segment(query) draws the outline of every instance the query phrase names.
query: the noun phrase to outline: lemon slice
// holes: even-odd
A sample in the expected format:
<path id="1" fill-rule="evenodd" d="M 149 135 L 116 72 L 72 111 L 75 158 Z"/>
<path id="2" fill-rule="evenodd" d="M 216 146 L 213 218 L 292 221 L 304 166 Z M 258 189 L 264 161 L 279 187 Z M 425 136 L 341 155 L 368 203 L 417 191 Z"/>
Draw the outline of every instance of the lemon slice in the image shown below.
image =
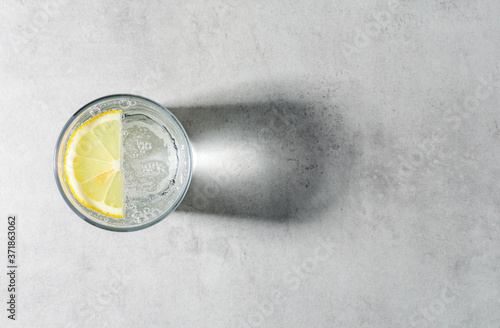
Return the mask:
<path id="1" fill-rule="evenodd" d="M 121 172 L 121 133 L 122 127 L 120 110 L 111 110 L 96 116 L 79 126 L 70 138 L 67 145 L 64 157 L 64 169 L 66 181 L 76 199 L 85 206 L 104 215 L 120 218 L 124 218 L 123 201 L 123 182 Z"/>

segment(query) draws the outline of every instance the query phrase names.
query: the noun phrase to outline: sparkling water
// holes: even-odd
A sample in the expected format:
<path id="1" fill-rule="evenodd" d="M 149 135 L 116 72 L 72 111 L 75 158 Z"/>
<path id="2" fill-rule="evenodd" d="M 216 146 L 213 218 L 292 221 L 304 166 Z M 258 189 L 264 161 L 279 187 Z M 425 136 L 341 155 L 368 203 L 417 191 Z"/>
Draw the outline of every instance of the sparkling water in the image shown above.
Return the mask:
<path id="1" fill-rule="evenodd" d="M 122 165 L 124 181 L 125 211 L 125 218 L 139 223 L 154 219 L 161 213 L 163 205 L 161 198 L 167 195 L 176 184 L 175 178 L 178 165 L 177 146 L 174 139 L 164 127 L 144 114 L 137 114 L 129 115 L 125 113 L 123 117 L 123 154 Z"/>

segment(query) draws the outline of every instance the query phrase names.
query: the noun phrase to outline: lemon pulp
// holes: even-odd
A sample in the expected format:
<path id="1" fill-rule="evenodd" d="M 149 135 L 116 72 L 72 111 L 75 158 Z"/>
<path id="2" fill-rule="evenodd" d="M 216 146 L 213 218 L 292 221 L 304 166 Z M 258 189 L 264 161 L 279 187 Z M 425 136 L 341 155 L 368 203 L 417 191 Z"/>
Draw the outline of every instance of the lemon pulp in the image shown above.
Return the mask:
<path id="1" fill-rule="evenodd" d="M 104 215 L 120 218 L 124 218 L 123 199 L 123 180 L 121 172 L 121 155 L 122 151 L 121 134 L 122 127 L 121 110 L 111 110 L 98 115 L 87 121 L 76 129 L 69 139 L 64 156 L 64 169 L 66 182 L 76 199 L 85 206 Z"/>

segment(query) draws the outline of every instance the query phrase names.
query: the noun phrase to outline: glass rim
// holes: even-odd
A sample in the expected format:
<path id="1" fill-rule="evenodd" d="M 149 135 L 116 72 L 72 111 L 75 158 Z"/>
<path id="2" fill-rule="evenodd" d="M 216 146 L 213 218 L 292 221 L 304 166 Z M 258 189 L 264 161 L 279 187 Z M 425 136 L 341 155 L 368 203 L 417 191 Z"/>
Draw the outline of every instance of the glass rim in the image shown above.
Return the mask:
<path id="1" fill-rule="evenodd" d="M 60 193 L 68 206 L 81 218 L 88 223 L 99 228 L 110 231 L 121 232 L 128 232 L 141 230 L 149 227 L 163 220 L 175 210 L 180 204 L 188 191 L 192 176 L 193 166 L 193 160 L 191 143 L 183 127 L 176 117 L 165 107 L 153 100 L 142 96 L 123 93 L 125 94 L 114 94 L 101 97 L 91 101 L 83 106 L 71 116 L 63 127 L 56 142 L 53 161 L 53 167 L 56 183 Z M 172 206 L 160 216 L 152 220 L 145 223 L 130 227 L 108 226 L 91 219 L 79 211 L 68 198 L 64 189 L 60 180 L 59 173 L 59 153 L 63 139 L 72 123 L 86 110 L 90 109 L 94 104 L 109 98 L 127 97 L 140 99 L 153 104 L 166 113 L 170 117 L 180 130 L 183 136 L 186 140 L 188 155 L 188 176 L 184 189 Z"/>

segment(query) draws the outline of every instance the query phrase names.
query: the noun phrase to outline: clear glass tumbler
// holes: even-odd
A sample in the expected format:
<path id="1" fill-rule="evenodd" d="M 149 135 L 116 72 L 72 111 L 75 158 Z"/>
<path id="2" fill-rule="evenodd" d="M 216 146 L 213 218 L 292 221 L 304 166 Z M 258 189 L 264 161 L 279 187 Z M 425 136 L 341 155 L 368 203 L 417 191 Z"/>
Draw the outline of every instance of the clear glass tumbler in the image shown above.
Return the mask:
<path id="1" fill-rule="evenodd" d="M 65 125 L 57 141 L 54 159 L 54 171 L 57 184 L 63 198 L 73 211 L 86 221 L 100 228 L 115 231 L 132 231 L 145 228 L 159 222 L 167 216 L 180 204 L 188 189 L 192 174 L 192 151 L 186 132 L 172 113 L 159 104 L 147 98 L 126 94 L 118 94 L 100 98 L 89 103 L 76 112 Z M 120 143 L 121 155 L 119 160 L 123 189 L 123 217 L 114 217 L 88 205 L 72 189 L 68 176 L 75 173 L 65 167 L 65 156 L 71 156 L 68 150 L 68 143 L 81 126 L 105 116 L 111 113 L 121 118 Z"/>

